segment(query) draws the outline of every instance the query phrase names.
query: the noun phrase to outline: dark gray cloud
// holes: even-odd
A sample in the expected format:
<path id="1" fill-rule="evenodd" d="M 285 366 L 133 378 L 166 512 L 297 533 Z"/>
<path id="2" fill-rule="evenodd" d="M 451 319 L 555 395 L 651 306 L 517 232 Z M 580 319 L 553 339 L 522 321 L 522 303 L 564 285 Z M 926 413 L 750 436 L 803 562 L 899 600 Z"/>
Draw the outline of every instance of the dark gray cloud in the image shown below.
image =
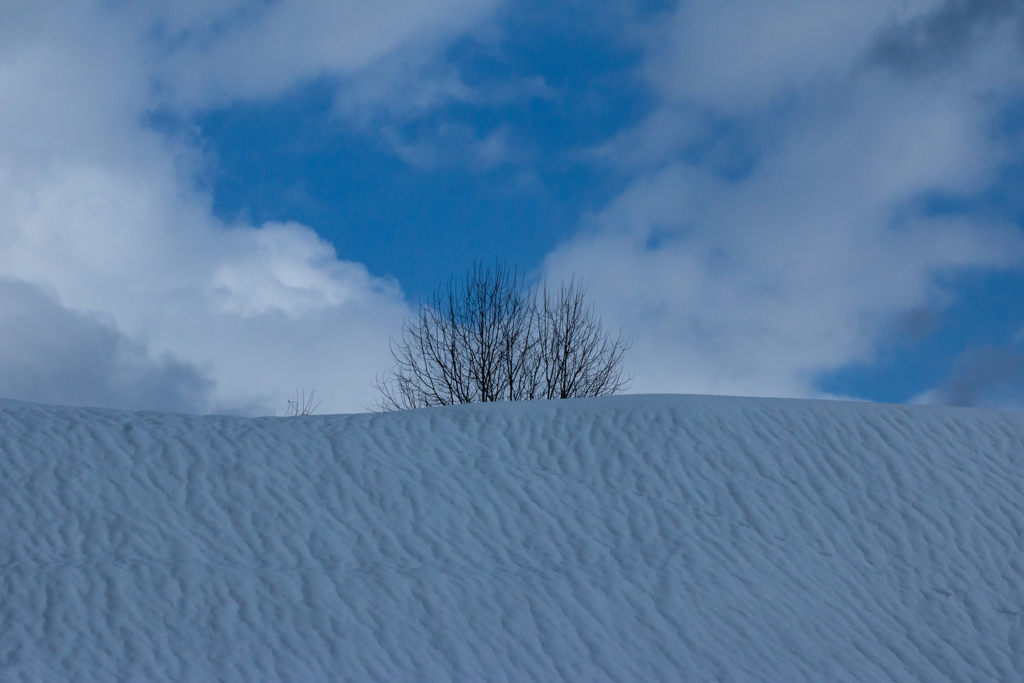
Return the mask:
<path id="1" fill-rule="evenodd" d="M 938 328 L 943 318 L 943 312 L 923 306 L 918 306 L 903 311 L 895 316 L 895 327 L 898 333 L 912 343 L 920 342 L 926 338 Z"/>
<path id="2" fill-rule="evenodd" d="M 891 27 L 879 36 L 871 52 L 872 62 L 894 68 L 901 71 L 918 72 L 946 67 L 959 61 L 980 41 L 984 40 L 997 27 L 1007 22 L 1016 23 L 1019 37 L 1024 15 L 1024 0 L 948 0 L 934 12 Z"/>
<path id="3" fill-rule="evenodd" d="M 945 384 L 934 393 L 934 402 L 955 406 L 1018 407 L 1024 405 L 1024 353 L 1012 348 L 987 347 L 966 352 L 959 358 Z"/>
<path id="4" fill-rule="evenodd" d="M 204 412 L 213 383 L 194 367 L 168 356 L 154 359 L 143 345 L 96 318 L 66 309 L 40 288 L 23 282 L 0 279 L 0 397 L 38 402 L 139 410 L 144 409 L 184 412 Z"/>

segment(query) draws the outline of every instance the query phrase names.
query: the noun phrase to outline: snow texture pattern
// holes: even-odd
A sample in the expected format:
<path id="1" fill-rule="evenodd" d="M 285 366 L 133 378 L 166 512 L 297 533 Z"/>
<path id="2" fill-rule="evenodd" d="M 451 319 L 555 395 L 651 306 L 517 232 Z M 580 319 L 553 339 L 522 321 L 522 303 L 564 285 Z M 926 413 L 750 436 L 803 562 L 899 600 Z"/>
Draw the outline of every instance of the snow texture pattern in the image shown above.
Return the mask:
<path id="1" fill-rule="evenodd" d="M 0 681 L 1024 681 L 1024 415 L 1012 412 L 831 402 L 679 396 L 624 397 L 464 406 L 384 414 L 245 419 L 53 407 L 0 401 Z"/>

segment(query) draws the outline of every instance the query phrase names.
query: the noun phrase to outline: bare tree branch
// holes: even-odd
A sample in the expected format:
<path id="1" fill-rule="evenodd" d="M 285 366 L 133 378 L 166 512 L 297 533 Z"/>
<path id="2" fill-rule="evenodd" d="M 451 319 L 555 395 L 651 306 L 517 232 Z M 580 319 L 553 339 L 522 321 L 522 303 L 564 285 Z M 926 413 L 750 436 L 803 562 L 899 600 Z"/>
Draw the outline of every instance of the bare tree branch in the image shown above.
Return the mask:
<path id="1" fill-rule="evenodd" d="M 464 279 L 452 279 L 421 306 L 418 317 L 405 322 L 401 340 L 391 344 L 395 365 L 374 383 L 382 394 L 376 409 L 386 411 L 463 403 L 611 395 L 626 388 L 631 380 L 621 372 L 622 357 L 631 344 L 621 334 L 613 340 L 585 298 L 585 291 L 574 278 L 562 283 L 557 293 L 549 293 L 545 282 L 541 289 L 527 287 L 519 273 L 498 262 L 492 270 L 477 263 Z"/>

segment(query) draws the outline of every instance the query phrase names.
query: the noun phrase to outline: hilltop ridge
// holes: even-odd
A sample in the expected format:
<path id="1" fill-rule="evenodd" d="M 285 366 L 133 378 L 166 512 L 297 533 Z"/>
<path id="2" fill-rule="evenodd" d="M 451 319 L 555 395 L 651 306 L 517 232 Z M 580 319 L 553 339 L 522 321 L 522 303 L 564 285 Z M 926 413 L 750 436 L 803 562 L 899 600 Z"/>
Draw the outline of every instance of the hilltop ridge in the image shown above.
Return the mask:
<path id="1" fill-rule="evenodd" d="M 821 401 L 662 395 L 473 405 L 393 413 L 256 419 L 125 412 L 0 402 L 0 568 L 4 587 L 0 619 L 0 680 L 299 681 L 378 680 L 580 680 L 883 681 L 1024 679 L 1024 415 L 1015 412 Z"/>

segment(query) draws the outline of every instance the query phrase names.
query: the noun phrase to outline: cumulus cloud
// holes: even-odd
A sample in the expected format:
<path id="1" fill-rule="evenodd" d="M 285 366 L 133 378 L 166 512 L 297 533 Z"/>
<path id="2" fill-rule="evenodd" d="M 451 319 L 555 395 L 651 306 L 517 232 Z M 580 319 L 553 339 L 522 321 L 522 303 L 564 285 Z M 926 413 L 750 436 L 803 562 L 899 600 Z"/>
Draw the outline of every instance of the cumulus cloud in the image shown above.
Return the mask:
<path id="1" fill-rule="evenodd" d="M 957 268 L 1018 268 L 1024 260 L 1024 244 L 1019 227 L 997 217 L 929 212 L 926 197 L 972 197 L 988 188 L 1010 152 L 994 130 L 1005 103 L 1020 100 L 1023 61 L 1015 14 L 1005 9 L 971 13 L 978 23 L 966 38 L 927 38 L 958 51 L 959 59 L 923 73 L 893 68 L 895 43 L 922 32 L 931 37 L 963 3 L 910 2 L 895 14 L 887 2 L 826 3 L 684 2 L 649 46 L 645 70 L 662 104 L 650 118 L 596 151 L 637 178 L 620 196 L 586 221 L 580 234 L 550 255 L 545 266 L 550 274 L 581 274 L 608 320 L 633 334 L 634 390 L 816 396 L 815 376 L 854 361 L 869 362 L 887 326 L 905 312 L 941 307 L 944 297 L 935 276 Z"/>
<path id="2" fill-rule="evenodd" d="M 224 225 L 211 214 L 211 199 L 193 181 L 205 164 L 199 145 L 155 133 L 143 123 L 157 109 L 188 113 L 242 99 L 271 98 L 313 78 L 349 76 L 405 46 L 418 45 L 418 53 L 473 24 L 493 3 L 459 0 L 396 0 L 378 3 L 323 3 L 303 0 L 127 3 L 74 0 L 70 2 L 7 3 L 0 16 L 0 230 L 0 268 L 5 328 L 17 326 L 17 335 L 5 332 L 0 361 L 0 395 L 66 403 L 181 410 L 262 413 L 281 408 L 294 389 L 316 389 L 324 411 L 357 411 L 372 398 L 371 379 L 389 360 L 387 341 L 407 310 L 397 283 L 374 277 L 360 264 L 344 261 L 309 228 L 294 224 Z"/>

